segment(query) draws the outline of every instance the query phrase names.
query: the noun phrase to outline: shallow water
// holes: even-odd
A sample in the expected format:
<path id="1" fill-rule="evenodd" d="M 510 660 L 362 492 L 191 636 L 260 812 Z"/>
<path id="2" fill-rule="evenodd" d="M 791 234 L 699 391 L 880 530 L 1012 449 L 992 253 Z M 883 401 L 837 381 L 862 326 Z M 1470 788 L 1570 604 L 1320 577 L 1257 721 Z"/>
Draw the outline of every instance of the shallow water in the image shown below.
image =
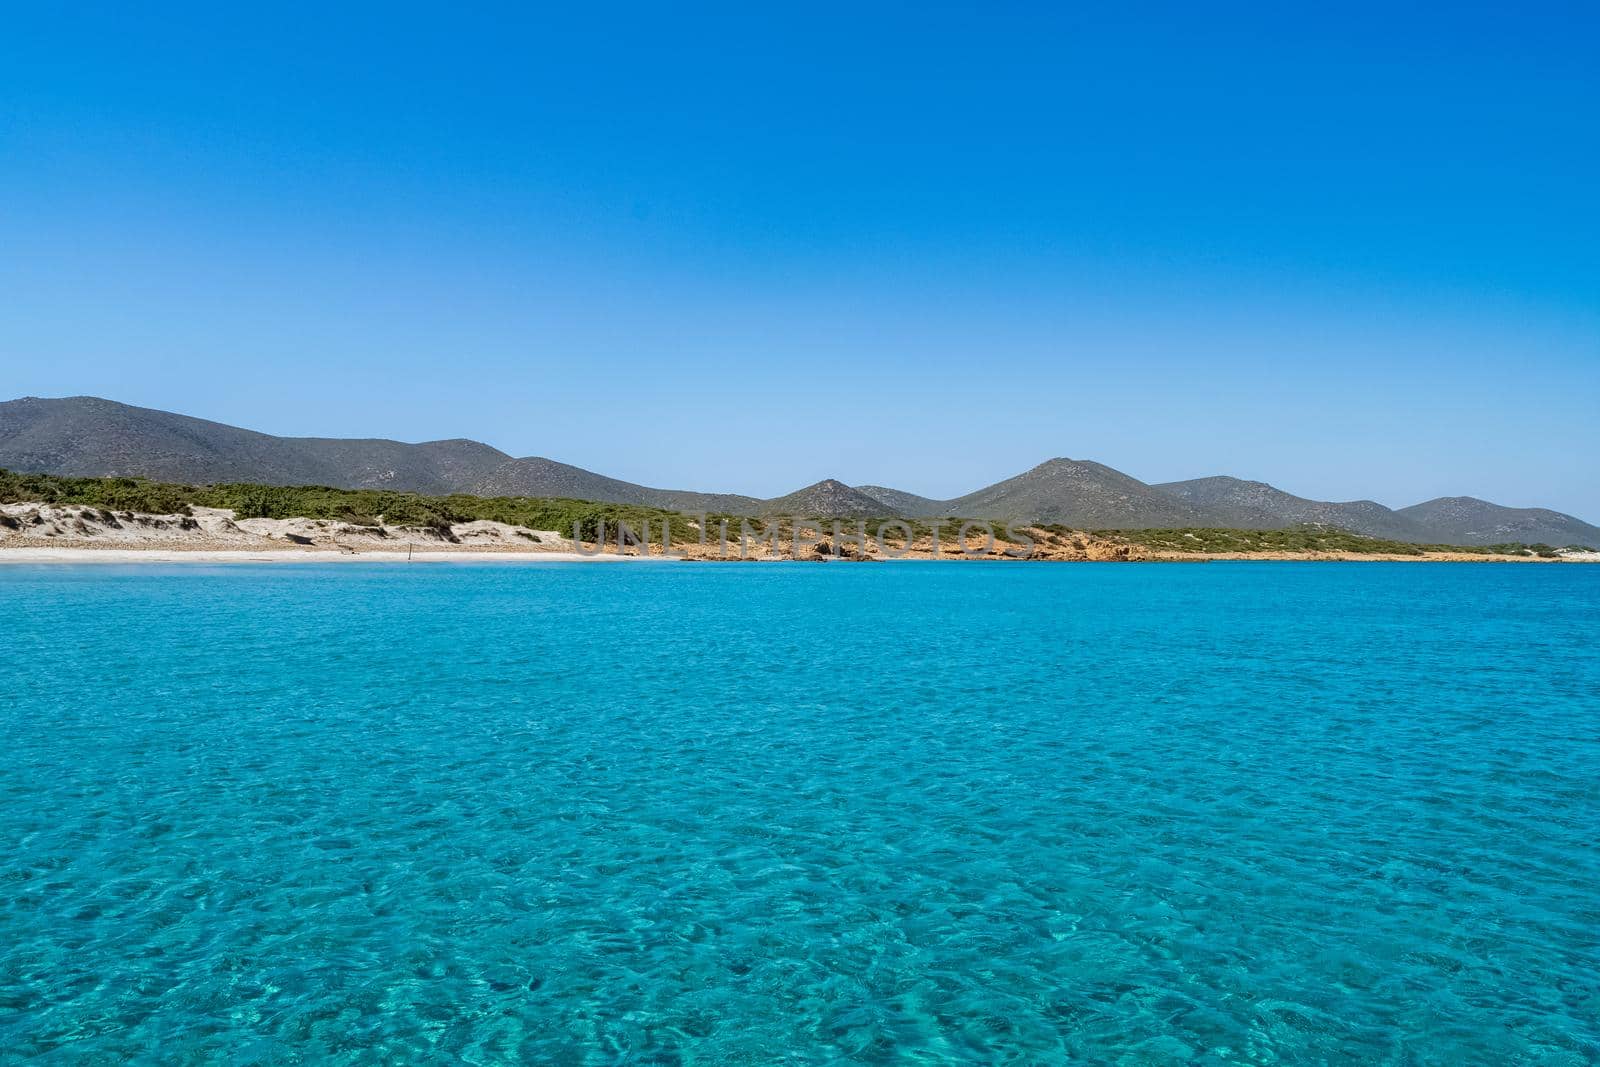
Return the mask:
<path id="1" fill-rule="evenodd" d="M 553 565 L 0 568 L 0 843 L 0 1059 L 52 1053 L 63 1062 L 169 1061 L 721 1063 L 822 1062 L 1587 1063 L 1600 1056 L 1600 566 L 1249 563 L 1198 565 Z"/>

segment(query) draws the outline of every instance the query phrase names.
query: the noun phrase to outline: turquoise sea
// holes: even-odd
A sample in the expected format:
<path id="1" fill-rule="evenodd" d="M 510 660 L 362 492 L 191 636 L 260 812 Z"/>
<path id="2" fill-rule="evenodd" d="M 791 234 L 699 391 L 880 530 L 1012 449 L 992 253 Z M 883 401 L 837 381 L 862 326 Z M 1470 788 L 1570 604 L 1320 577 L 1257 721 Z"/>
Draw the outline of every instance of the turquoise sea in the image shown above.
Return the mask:
<path id="1" fill-rule="evenodd" d="M 57 1062 L 745 1064 L 814 1063 L 1589 1064 L 1600 1052 L 1600 567 L 1418 564 L 343 565 L 0 567 L 0 1060 Z"/>

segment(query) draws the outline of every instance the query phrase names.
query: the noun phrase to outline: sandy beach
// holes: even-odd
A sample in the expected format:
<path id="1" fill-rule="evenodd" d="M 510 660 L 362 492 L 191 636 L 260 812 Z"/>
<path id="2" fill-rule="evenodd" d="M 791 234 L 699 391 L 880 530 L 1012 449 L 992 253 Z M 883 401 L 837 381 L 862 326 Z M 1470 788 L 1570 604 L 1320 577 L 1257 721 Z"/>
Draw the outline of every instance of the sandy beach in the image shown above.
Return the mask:
<path id="1" fill-rule="evenodd" d="M 620 563 L 665 564 L 688 562 L 723 562 L 715 557 L 700 555 L 676 556 L 619 554 L 612 550 L 598 555 L 556 550 L 430 549 L 412 551 L 374 550 L 351 551 L 320 548 L 278 547 L 259 549 L 179 548 L 138 548 L 87 546 L 0 546 L 0 565 L 68 564 L 73 565 L 382 563 L 386 564 L 561 563 Z M 1193 554 L 1159 553 L 1124 558 L 1129 562 L 1213 562 L 1234 561 L 1309 562 L 1508 563 L 1600 563 L 1600 553 L 1575 554 L 1555 559 L 1460 553 L 1426 553 L 1421 555 L 1273 552 L 1256 554 Z M 939 562 L 1011 562 L 992 557 L 965 560 L 955 556 L 942 556 Z M 1041 555 L 1036 562 L 1111 562 L 1115 560 L 1064 559 Z M 913 555 L 900 559 L 881 559 L 874 562 L 909 562 L 935 559 L 927 555 Z M 793 557 L 760 556 L 750 562 L 793 562 Z M 724 561 L 739 562 L 735 556 Z"/>
<path id="2" fill-rule="evenodd" d="M 148 514 L 71 505 L 25 503 L 0 505 L 0 564 L 277 563 L 517 563 L 739 561 L 743 546 L 736 540 L 724 546 L 715 541 L 675 543 L 667 555 L 658 542 L 622 551 L 612 542 L 598 552 L 582 552 L 560 533 L 480 520 L 439 528 L 399 525 L 363 525 L 328 519 L 239 518 L 230 510 L 195 507 L 187 514 Z M 1029 527 L 1034 541 L 1027 562 L 1199 562 L 1222 560 L 1455 562 L 1598 562 L 1600 553 L 1571 552 L 1551 557 L 1434 550 L 1412 554 L 1336 551 L 1184 552 L 1080 532 L 1069 533 Z M 826 537 L 802 544 L 756 539 L 749 546 L 751 562 L 830 559 L 836 550 L 847 560 L 935 559 L 954 562 L 1023 562 L 1007 556 L 1014 546 L 995 542 L 965 558 L 952 541 L 937 546 L 925 535 L 897 551 L 886 551 L 875 539 L 853 543 L 846 537 L 835 547 Z"/>
<path id="3" fill-rule="evenodd" d="M 0 547 L 0 564 L 158 564 L 299 563 L 548 563 L 603 562 L 672 563 L 678 560 L 660 557 L 607 554 L 593 555 L 559 551 L 431 550 L 414 552 L 378 551 L 355 552 L 318 549 L 275 548 L 262 550 L 166 549 L 142 549 L 87 547 Z"/>

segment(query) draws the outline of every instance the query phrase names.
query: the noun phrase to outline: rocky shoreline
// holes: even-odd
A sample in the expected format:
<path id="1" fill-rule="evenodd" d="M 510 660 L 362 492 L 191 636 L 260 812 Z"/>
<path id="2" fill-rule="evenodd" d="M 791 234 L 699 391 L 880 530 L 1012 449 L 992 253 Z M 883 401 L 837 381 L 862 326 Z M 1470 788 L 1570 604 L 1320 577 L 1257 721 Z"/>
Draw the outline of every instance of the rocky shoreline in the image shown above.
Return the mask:
<path id="1" fill-rule="evenodd" d="M 1070 562 L 1192 562 L 1218 560 L 1469 562 L 1600 562 L 1600 553 L 1565 553 L 1554 558 L 1441 551 L 1410 554 L 1314 551 L 1212 552 L 1173 552 L 1078 531 L 1027 528 L 1033 543 L 1024 556 L 1018 544 L 973 542 L 969 554 L 924 535 L 905 544 L 884 544 L 875 538 L 834 540 L 826 536 L 799 544 L 778 538 L 724 544 L 718 539 L 661 545 L 582 545 L 558 533 L 483 520 L 444 526 L 360 524 L 324 519 L 288 518 L 241 518 L 227 509 L 193 507 L 188 514 L 150 514 L 74 505 L 20 503 L 0 505 L 0 562 L 246 560 L 312 561 L 354 559 L 371 561 L 505 559 L 560 561 L 637 559 L 712 562 L 947 560 L 951 561 Z"/>

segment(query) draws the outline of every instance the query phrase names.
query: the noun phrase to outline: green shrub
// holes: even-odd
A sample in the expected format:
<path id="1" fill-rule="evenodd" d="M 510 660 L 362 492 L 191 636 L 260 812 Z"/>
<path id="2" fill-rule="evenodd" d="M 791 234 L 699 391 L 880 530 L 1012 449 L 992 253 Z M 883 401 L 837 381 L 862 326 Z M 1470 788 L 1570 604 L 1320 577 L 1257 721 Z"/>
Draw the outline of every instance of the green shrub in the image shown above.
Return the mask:
<path id="1" fill-rule="evenodd" d="M 620 524 L 625 522 L 638 533 L 649 523 L 652 540 L 659 544 L 663 524 L 670 526 L 675 543 L 698 538 L 698 531 L 686 516 L 662 509 L 554 498 L 504 497 L 485 498 L 463 494 L 440 497 L 386 490 L 349 490 L 323 486 L 273 486 L 245 483 L 187 486 L 130 478 L 82 478 L 20 474 L 0 469 L 0 503 L 28 502 L 81 505 L 126 512 L 188 515 L 192 506 L 231 509 L 240 518 L 302 518 L 335 520 L 370 526 L 379 524 L 423 526 L 445 533 L 452 524 L 484 519 L 555 532 L 570 538 L 575 527 L 584 539 L 594 540 L 603 524 L 609 539 L 614 540 Z"/>
<path id="2" fill-rule="evenodd" d="M 320 486 L 271 486 L 247 483 L 187 486 L 130 478 L 84 478 L 20 474 L 0 469 L 0 503 L 30 502 L 81 505 L 109 511 L 188 515 L 194 506 L 232 509 L 239 517 L 330 519 L 370 526 L 379 524 L 425 526 L 446 534 L 453 523 L 487 520 L 578 537 L 592 543 L 603 526 L 612 544 L 622 522 L 639 534 L 649 525 L 651 541 L 658 544 L 665 524 L 678 545 L 699 539 L 698 520 L 664 509 L 557 498 L 483 497 L 461 494 L 439 497 L 387 490 L 351 490 Z M 1422 545 L 1367 537 L 1334 527 L 1308 525 L 1274 530 L 1196 528 L 1095 531 L 1096 535 L 1164 551 L 1198 553 L 1302 552 L 1419 555 L 1427 551 L 1553 557 L 1560 553 L 1549 545 L 1502 544 L 1487 546 Z M 720 520 L 727 520 L 730 542 L 737 544 L 742 520 L 758 536 L 776 523 L 782 542 L 793 538 L 792 522 L 784 519 L 752 519 L 716 513 L 706 517 L 708 541 L 717 539 Z M 937 534 L 947 550 L 955 548 L 962 519 L 907 520 L 915 540 Z M 1037 524 L 1030 527 L 1060 541 L 1078 534 L 1060 524 Z M 818 516 L 815 532 L 830 535 L 832 519 Z M 868 536 L 875 536 L 885 520 L 871 519 L 864 522 Z M 1002 523 L 991 523 L 998 542 L 1007 541 Z M 856 520 L 840 519 L 842 531 L 855 532 Z M 899 542 L 898 527 L 889 542 Z"/>
<path id="3" fill-rule="evenodd" d="M 1117 530 L 1093 531 L 1099 536 L 1138 544 L 1161 551 L 1197 553 L 1337 552 L 1356 554 L 1417 556 L 1429 552 L 1444 552 L 1486 555 L 1526 555 L 1530 547 L 1520 544 L 1506 544 L 1487 546 L 1462 546 L 1438 544 L 1419 544 L 1369 537 L 1338 528 L 1318 525 L 1303 525 L 1284 529 L 1254 530 L 1203 528 Z"/>

